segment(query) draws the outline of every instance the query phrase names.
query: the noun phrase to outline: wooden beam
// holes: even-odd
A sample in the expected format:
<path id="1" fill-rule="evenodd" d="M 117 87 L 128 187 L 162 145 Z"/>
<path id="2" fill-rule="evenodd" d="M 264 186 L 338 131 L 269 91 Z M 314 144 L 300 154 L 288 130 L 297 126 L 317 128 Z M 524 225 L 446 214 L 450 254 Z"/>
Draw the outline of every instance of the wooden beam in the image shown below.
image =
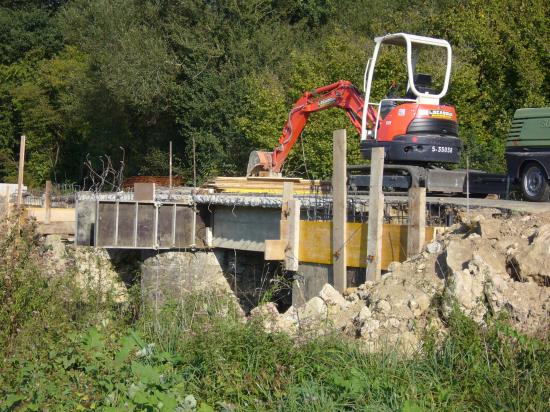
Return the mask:
<path id="1" fill-rule="evenodd" d="M 383 218 L 384 206 L 384 196 L 382 190 L 383 173 L 384 163 L 384 147 L 376 147 L 372 149 L 371 156 L 369 199 L 368 234 L 367 245 L 367 263 L 366 280 L 376 281 L 380 279 L 381 275 L 382 249 Z"/>
<path id="2" fill-rule="evenodd" d="M 47 179 L 45 189 L 45 195 L 44 204 L 45 212 L 44 223 L 48 224 L 49 223 L 51 222 L 51 181 Z"/>
<path id="3" fill-rule="evenodd" d="M 20 149 L 19 157 L 18 176 L 18 187 L 17 204 L 19 207 L 22 203 L 22 193 L 24 173 L 25 153 L 25 148 L 26 136 L 21 134 Z"/>
<path id="4" fill-rule="evenodd" d="M 299 253 L 300 231 L 300 211 L 301 203 L 299 199 L 295 199 L 288 201 L 288 232 L 287 245 L 285 249 L 285 269 L 291 271 L 297 271 L 299 266 Z"/>
<path id="5" fill-rule="evenodd" d="M 345 246 L 347 238 L 346 230 L 347 216 L 347 186 L 346 177 L 347 173 L 346 162 L 346 129 L 341 129 L 333 132 L 333 165 L 332 186 L 333 208 L 332 237 L 333 241 L 332 250 L 334 278 L 334 285 L 335 289 L 342 293 L 347 289 L 347 269 L 346 265 L 347 259 Z"/>
<path id="6" fill-rule="evenodd" d="M 269 261 L 280 261 L 285 259 L 285 251 L 287 244 L 287 240 L 279 239 L 273 240 L 265 240 L 265 245 L 264 260 Z"/>
<path id="7" fill-rule="evenodd" d="M 280 232 L 280 240 L 287 240 L 288 238 L 289 227 L 288 224 L 288 213 L 289 215 L 288 206 L 288 202 L 294 199 L 294 182 L 283 182 L 282 203 L 281 211 Z"/>
<path id="8" fill-rule="evenodd" d="M 294 196 L 294 182 L 284 182 L 283 184 L 280 226 L 280 232 L 279 239 L 273 239 L 265 240 L 264 260 L 286 260 L 286 250 L 288 245 L 289 221 L 289 201 L 293 200 Z"/>
<path id="9" fill-rule="evenodd" d="M 416 255 L 421 252 L 425 242 L 426 210 L 426 188 L 422 187 L 412 187 L 409 191 L 408 220 L 407 251 L 407 258 Z"/>
<path id="10" fill-rule="evenodd" d="M 44 223 L 38 224 L 37 229 L 38 234 L 46 235 L 57 234 L 64 235 L 62 234 L 69 235 L 73 235 L 75 232 L 75 222 L 52 222 L 48 224 Z"/>
<path id="11" fill-rule="evenodd" d="M 10 190 L 9 186 L 6 186 L 5 190 L 4 199 L 4 214 L 7 216 L 9 216 L 10 212 L 10 202 L 9 204 L 10 198 Z"/>

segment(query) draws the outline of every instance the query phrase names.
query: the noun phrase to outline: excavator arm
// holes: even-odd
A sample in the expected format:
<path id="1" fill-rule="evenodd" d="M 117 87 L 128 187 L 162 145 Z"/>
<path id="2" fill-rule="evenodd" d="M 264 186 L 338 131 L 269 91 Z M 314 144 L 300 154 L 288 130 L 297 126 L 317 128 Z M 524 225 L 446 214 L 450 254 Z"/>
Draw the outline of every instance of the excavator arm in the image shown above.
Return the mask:
<path id="1" fill-rule="evenodd" d="M 341 80 L 335 83 L 306 92 L 299 98 L 290 112 L 277 147 L 271 152 L 255 151 L 251 153 L 247 170 L 247 176 L 256 175 L 263 171 L 275 173 L 279 173 L 290 151 L 301 134 L 308 120 L 310 114 L 316 112 L 335 107 L 343 109 L 359 134 L 361 136 L 361 123 L 364 106 L 364 100 L 357 88 L 349 81 Z M 373 127 L 376 121 L 377 112 L 373 107 L 369 105 L 367 115 L 369 127 Z"/>

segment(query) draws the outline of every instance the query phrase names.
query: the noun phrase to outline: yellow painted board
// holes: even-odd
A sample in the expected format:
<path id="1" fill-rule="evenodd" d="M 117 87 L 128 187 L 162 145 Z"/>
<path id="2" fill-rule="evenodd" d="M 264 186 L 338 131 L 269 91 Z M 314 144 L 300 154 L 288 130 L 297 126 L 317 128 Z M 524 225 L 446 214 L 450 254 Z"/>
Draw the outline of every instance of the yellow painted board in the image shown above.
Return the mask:
<path id="1" fill-rule="evenodd" d="M 332 264 L 333 253 L 332 246 L 332 221 L 300 221 L 300 236 L 299 259 L 302 262 L 326 264 Z M 406 257 L 407 225 L 391 224 L 385 224 L 383 229 L 382 260 L 382 269 L 386 269 L 392 261 L 404 261 Z M 346 244 L 347 258 L 347 266 L 354 267 L 366 267 L 368 225 L 364 223 L 347 223 L 347 240 Z M 426 240 L 433 239 L 434 227 L 426 227 Z"/>

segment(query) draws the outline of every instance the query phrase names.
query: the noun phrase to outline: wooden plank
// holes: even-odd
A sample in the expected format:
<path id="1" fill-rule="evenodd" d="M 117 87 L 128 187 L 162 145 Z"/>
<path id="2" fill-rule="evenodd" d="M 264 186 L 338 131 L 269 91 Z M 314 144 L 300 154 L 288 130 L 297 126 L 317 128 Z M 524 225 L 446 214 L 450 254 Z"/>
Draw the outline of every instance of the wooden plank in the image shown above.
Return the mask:
<path id="1" fill-rule="evenodd" d="M 280 261 L 285 259 L 285 251 L 287 244 L 287 239 L 277 239 L 275 240 L 266 240 L 265 245 L 264 260 L 269 261 Z"/>
<path id="2" fill-rule="evenodd" d="M 426 188 L 422 187 L 414 187 L 409 190 L 409 196 L 408 217 L 409 221 L 408 225 L 407 248 L 407 256 L 411 257 L 421 252 L 425 242 L 426 210 Z"/>
<path id="3" fill-rule="evenodd" d="M 333 261 L 333 247 L 331 239 L 332 221 L 300 221 L 299 262 L 316 263 L 330 265 Z M 408 229 L 407 225 L 393 224 L 384 224 L 382 242 L 381 269 L 386 270 L 389 264 L 394 261 L 402 261 L 406 260 L 407 235 Z M 367 244 L 368 224 L 364 223 L 347 222 L 347 231 L 346 254 L 347 255 L 346 266 L 351 267 L 360 267 L 365 268 L 367 264 Z M 425 227 L 426 239 L 433 239 L 436 228 L 432 227 Z"/>
<path id="4" fill-rule="evenodd" d="M 334 288 L 343 294 L 347 287 L 346 248 L 345 246 L 347 238 L 346 234 L 347 222 L 347 190 L 346 177 L 347 173 L 346 164 L 346 129 L 341 129 L 333 132 L 333 170 L 332 181 L 333 203 L 333 216 L 332 235 L 333 243 L 332 248 L 333 252 L 332 254 L 334 278 Z"/>
<path id="5" fill-rule="evenodd" d="M 51 208 L 50 213 L 50 222 L 58 222 L 62 221 L 69 222 L 75 222 L 75 208 Z M 39 222 L 45 222 L 46 216 L 46 209 L 39 207 L 26 207 L 27 216 L 35 218 Z"/>
<path id="6" fill-rule="evenodd" d="M 24 175 L 25 153 L 25 148 L 26 136 L 21 134 L 20 147 L 19 159 L 18 174 L 18 181 L 17 204 L 19 207 L 22 203 L 22 191 Z"/>
<path id="7" fill-rule="evenodd" d="M 366 279 L 374 281 L 380 279 L 381 275 L 383 221 L 384 201 L 384 196 L 382 192 L 383 171 L 384 163 L 384 147 L 377 147 L 372 149 L 371 160 L 371 170 L 369 196 L 369 206 L 367 250 L 367 266 Z"/>
<path id="8" fill-rule="evenodd" d="M 42 223 L 38 225 L 37 230 L 38 233 L 44 235 L 50 235 L 54 234 L 65 235 L 74 235 L 75 231 L 75 222 L 52 222 L 47 224 L 46 223 Z"/>
<path id="9" fill-rule="evenodd" d="M 300 234 L 300 209 L 301 203 L 299 199 L 293 199 L 288 202 L 288 234 L 287 245 L 285 249 L 285 269 L 291 271 L 297 271 L 299 266 Z"/>
<path id="10" fill-rule="evenodd" d="M 264 177 L 260 177 L 250 176 L 245 178 L 247 182 L 248 181 L 254 181 L 267 182 L 265 181 L 274 182 L 287 182 L 300 183 L 304 181 L 304 180 L 300 178 L 282 177 L 270 177 L 268 178 Z M 228 179 L 222 177 L 217 179 Z"/>
<path id="11" fill-rule="evenodd" d="M 46 223 L 50 223 L 51 221 L 51 181 L 47 179 L 45 187 L 45 197 L 44 201 L 45 215 L 44 222 Z"/>
<path id="12" fill-rule="evenodd" d="M 212 188 L 219 192 L 244 193 L 253 193 L 282 194 L 284 189 L 284 182 L 290 182 L 294 183 L 294 193 L 299 194 L 308 194 L 314 192 L 319 192 L 328 193 L 330 190 L 330 183 L 317 180 L 310 180 L 295 178 L 271 177 L 219 177 L 206 183 L 203 187 Z"/>

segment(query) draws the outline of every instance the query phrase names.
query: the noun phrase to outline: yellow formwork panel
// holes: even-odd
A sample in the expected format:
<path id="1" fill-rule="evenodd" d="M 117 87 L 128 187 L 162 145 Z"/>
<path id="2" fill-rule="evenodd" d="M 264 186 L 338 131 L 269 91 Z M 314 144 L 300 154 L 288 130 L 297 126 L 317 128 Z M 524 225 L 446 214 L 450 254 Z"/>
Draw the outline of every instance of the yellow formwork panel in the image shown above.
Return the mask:
<path id="1" fill-rule="evenodd" d="M 332 246 L 332 221 L 300 221 L 299 261 L 309 263 L 332 264 L 334 252 Z M 384 224 L 382 244 L 382 269 L 386 269 L 392 261 L 404 261 L 406 257 L 407 225 L 391 224 Z M 347 266 L 354 267 L 366 267 L 368 226 L 366 223 L 347 223 L 347 240 L 346 244 L 347 260 Z M 426 240 L 433 239 L 434 227 L 426 227 Z"/>

